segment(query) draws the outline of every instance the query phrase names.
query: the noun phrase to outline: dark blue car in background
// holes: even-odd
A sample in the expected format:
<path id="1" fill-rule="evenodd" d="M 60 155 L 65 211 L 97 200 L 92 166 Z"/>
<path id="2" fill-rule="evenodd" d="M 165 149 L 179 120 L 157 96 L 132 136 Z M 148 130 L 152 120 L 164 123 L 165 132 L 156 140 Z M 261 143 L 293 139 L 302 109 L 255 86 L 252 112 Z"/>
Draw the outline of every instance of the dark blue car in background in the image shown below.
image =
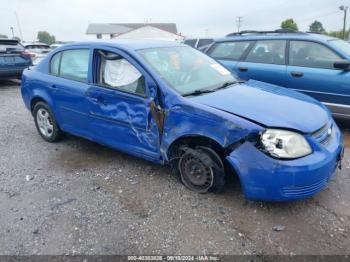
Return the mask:
<path id="1" fill-rule="evenodd" d="M 268 32 L 247 31 L 232 34 L 227 37 L 216 40 L 214 44 L 208 49 L 206 53 L 219 61 L 243 80 L 254 79 L 289 88 L 306 94 L 320 101 L 329 107 L 335 116 L 350 119 L 350 43 L 344 41 L 339 39 L 317 34 L 297 32 L 282 32 L 276 31 Z"/>
<path id="2" fill-rule="evenodd" d="M 21 78 L 22 73 L 24 69 L 28 67 L 32 64 L 32 60 L 30 54 L 25 51 L 24 47 L 20 44 L 18 40 L 8 39 L 0 39 L 0 79 L 13 78 Z"/>
<path id="3" fill-rule="evenodd" d="M 341 162 L 343 147 L 342 135 L 327 108 L 309 96 L 270 84 L 252 80 L 242 83 L 224 67 L 205 54 L 183 44 L 173 42 L 122 40 L 112 42 L 92 42 L 71 44 L 55 49 L 36 67 L 25 70 L 23 74 L 21 92 L 25 104 L 32 114 L 39 134 L 48 142 L 56 142 L 65 131 L 159 164 L 170 164 L 184 185 L 195 192 L 204 193 L 209 191 L 218 192 L 223 190 L 227 174 L 238 174 L 246 198 L 281 201 L 304 198 L 322 190 L 327 184 Z"/>

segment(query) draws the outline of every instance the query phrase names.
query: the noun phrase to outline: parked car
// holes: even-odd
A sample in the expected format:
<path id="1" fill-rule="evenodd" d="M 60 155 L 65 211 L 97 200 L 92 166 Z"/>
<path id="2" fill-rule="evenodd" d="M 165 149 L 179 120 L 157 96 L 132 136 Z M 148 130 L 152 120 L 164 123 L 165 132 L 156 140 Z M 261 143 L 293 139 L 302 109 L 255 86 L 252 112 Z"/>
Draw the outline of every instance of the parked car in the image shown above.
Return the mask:
<path id="1" fill-rule="evenodd" d="M 317 34 L 296 32 L 259 32 L 250 31 L 237 34 L 233 34 L 229 37 L 216 40 L 214 44 L 205 52 L 219 61 L 243 80 L 254 79 L 289 88 L 311 96 L 322 102 L 330 108 L 335 116 L 350 119 L 350 44 L 344 41 L 339 39 Z"/>
<path id="2" fill-rule="evenodd" d="M 211 44 L 213 43 L 214 39 L 212 38 L 186 38 L 183 43 L 192 47 L 198 49 L 202 51 Z"/>
<path id="3" fill-rule="evenodd" d="M 60 47 L 64 44 L 60 43 L 54 43 L 56 44 L 52 44 L 50 45 L 50 49 L 52 49 L 52 50 L 56 48 Z"/>
<path id="4" fill-rule="evenodd" d="M 31 56 L 25 51 L 23 46 L 17 40 L 7 39 L 0 39 L 0 78 L 20 78 L 23 70 L 32 64 Z"/>
<path id="5" fill-rule="evenodd" d="M 46 44 L 42 43 L 23 43 L 24 46 L 26 50 L 31 56 L 33 61 L 33 65 L 37 65 L 51 50 L 50 46 Z"/>
<path id="6" fill-rule="evenodd" d="M 184 185 L 195 192 L 204 193 L 209 191 L 220 192 L 224 188 L 226 176 L 232 172 L 238 175 L 247 198 L 280 201 L 298 199 L 313 195 L 325 187 L 341 162 L 343 147 L 342 135 L 327 108 L 317 101 L 305 95 L 273 85 L 251 80 L 243 83 L 216 61 L 201 52 L 180 43 L 159 41 L 120 40 L 112 42 L 98 42 L 69 44 L 53 50 L 38 66 L 25 70 L 21 90 L 25 105 L 32 112 L 37 130 L 44 140 L 51 142 L 59 140 L 64 132 L 74 134 L 133 155 L 161 164 L 170 164 Z"/>
<path id="7" fill-rule="evenodd" d="M 66 44 L 73 43 L 75 42 L 71 41 L 64 42 L 61 41 L 50 45 L 51 50 L 55 49 L 56 48 L 60 47 Z"/>

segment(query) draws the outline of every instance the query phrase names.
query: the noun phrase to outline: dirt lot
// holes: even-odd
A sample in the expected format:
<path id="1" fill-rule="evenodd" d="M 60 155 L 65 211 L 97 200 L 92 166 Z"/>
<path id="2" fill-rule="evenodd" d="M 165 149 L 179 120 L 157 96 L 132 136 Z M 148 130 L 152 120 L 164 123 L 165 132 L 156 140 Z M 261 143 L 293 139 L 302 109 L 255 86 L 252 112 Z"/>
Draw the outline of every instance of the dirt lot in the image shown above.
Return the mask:
<path id="1" fill-rule="evenodd" d="M 73 136 L 69 136 L 59 143 L 51 144 L 43 141 L 35 129 L 31 114 L 24 108 L 17 82 L 2 81 L 0 85 L 0 222 L 0 254 L 222 254 L 350 254 L 350 133 L 345 130 L 350 127 L 343 126 L 347 146 L 343 168 L 333 180 L 328 188 L 311 199 L 288 203 L 267 203 L 246 201 L 236 180 L 232 179 L 226 192 L 219 195 L 211 194 L 201 195 L 188 191 L 170 173 L 168 168 L 158 166 Z M 281 231 L 273 230 L 277 225 Z"/>

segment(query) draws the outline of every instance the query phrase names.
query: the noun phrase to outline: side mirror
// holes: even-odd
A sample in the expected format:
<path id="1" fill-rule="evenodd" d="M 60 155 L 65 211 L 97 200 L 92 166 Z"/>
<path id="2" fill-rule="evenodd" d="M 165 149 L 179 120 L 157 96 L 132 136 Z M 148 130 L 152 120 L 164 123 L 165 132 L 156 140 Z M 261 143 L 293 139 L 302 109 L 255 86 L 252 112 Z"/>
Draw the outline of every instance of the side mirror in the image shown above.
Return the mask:
<path id="1" fill-rule="evenodd" d="M 346 60 L 341 60 L 334 62 L 334 68 L 343 70 L 347 70 L 350 69 L 350 61 Z"/>

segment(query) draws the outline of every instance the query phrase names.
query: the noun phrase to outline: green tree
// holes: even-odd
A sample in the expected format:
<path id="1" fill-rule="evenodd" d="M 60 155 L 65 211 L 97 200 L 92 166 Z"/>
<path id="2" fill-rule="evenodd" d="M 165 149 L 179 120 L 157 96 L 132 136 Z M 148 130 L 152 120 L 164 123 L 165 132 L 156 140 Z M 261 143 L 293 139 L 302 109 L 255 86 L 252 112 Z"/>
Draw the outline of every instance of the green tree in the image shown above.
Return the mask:
<path id="1" fill-rule="evenodd" d="M 0 34 L 0 38 L 8 38 L 8 36 L 3 34 Z"/>
<path id="2" fill-rule="evenodd" d="M 295 21 L 291 18 L 289 19 L 284 20 L 286 21 L 282 21 L 281 26 L 282 29 L 290 29 L 288 30 L 298 31 L 298 27 Z"/>
<path id="3" fill-rule="evenodd" d="M 326 31 L 323 27 L 322 23 L 316 20 L 309 26 L 309 31 L 315 33 L 322 34 L 326 32 Z"/>
<path id="4" fill-rule="evenodd" d="M 45 43 L 49 45 L 50 45 L 56 42 L 55 36 L 54 35 L 50 35 L 47 31 L 39 31 L 37 35 L 37 38 L 39 42 Z"/>

